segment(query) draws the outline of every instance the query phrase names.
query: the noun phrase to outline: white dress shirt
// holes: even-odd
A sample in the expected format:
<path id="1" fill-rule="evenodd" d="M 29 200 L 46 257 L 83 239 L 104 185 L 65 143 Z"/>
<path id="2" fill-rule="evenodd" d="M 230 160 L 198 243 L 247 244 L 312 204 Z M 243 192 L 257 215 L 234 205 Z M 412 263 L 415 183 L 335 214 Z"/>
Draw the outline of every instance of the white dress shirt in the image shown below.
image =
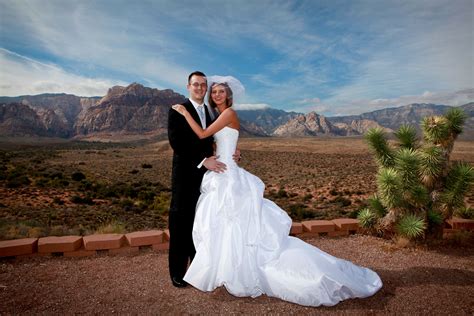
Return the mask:
<path id="1" fill-rule="evenodd" d="M 193 105 L 197 113 L 199 114 L 198 106 L 202 106 L 203 108 L 204 115 L 203 120 L 200 118 L 201 120 L 201 125 L 203 128 L 204 130 L 206 127 L 206 117 L 205 106 L 206 106 L 204 103 L 200 104 L 191 99 L 189 99 L 190 101 Z M 201 168 L 202 167 L 204 162 L 207 158 L 204 158 L 197 167 L 197 168 Z"/>

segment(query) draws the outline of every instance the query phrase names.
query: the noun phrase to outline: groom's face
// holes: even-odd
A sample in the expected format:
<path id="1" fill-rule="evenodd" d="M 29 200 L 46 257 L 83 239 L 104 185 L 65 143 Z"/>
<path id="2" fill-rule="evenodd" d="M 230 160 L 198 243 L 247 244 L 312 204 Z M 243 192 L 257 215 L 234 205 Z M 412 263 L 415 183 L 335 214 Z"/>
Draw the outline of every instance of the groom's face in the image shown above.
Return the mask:
<path id="1" fill-rule="evenodd" d="M 190 81 L 187 86 L 189 93 L 190 98 L 199 103 L 202 103 L 207 90 L 207 79 L 204 77 L 195 75 L 191 77 Z"/>

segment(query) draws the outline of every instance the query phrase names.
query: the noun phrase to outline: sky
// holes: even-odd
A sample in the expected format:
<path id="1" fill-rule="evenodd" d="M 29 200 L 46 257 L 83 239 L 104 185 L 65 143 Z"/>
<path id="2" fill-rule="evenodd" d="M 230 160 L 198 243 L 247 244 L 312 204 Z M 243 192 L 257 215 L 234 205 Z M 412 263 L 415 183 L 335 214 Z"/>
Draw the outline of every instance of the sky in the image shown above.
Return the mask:
<path id="1" fill-rule="evenodd" d="M 231 75 L 240 80 L 245 87 L 245 95 L 235 99 L 236 107 L 242 109 L 274 108 L 305 113 L 313 111 L 328 116 L 356 114 L 414 103 L 431 103 L 457 106 L 474 101 L 474 39 L 473 30 L 474 0 L 311 0 L 305 1 L 255 0 L 136 0 L 0 0 L 0 96 L 31 95 L 45 93 L 68 93 L 80 96 L 104 96 L 110 87 L 137 82 L 151 88 L 171 89 L 186 96 L 187 74 L 198 69 L 209 75 Z"/>

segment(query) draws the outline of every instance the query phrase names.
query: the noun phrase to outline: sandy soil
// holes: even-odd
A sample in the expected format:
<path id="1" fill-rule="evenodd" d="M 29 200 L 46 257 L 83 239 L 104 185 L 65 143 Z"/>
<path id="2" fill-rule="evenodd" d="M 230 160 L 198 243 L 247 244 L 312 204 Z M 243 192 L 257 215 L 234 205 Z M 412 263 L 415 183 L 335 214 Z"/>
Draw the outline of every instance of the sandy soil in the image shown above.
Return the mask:
<path id="1" fill-rule="evenodd" d="M 308 242 L 335 256 L 346 259 L 375 270 L 382 278 L 384 286 L 378 293 L 369 298 L 344 301 L 333 307 L 304 307 L 265 296 L 254 299 L 232 297 L 222 287 L 211 293 L 204 293 L 190 287 L 183 289 L 174 288 L 169 281 L 167 266 L 167 254 L 147 252 L 134 255 L 110 256 L 83 258 L 23 258 L 10 261 L 0 261 L 0 314 L 197 314 L 226 314 L 230 313 L 257 314 L 337 314 L 384 315 L 388 314 L 407 315 L 472 315 L 474 311 L 474 248 L 462 248 L 447 246 L 398 248 L 392 242 L 364 235 L 356 235 L 345 238 L 331 238 L 309 239 Z"/>

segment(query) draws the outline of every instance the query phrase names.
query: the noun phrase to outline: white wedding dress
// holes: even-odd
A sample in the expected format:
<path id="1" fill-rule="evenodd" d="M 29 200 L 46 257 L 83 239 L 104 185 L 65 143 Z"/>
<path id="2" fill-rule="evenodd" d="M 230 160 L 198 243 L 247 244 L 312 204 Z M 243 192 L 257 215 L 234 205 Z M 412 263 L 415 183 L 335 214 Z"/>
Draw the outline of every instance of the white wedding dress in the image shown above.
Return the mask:
<path id="1" fill-rule="evenodd" d="M 263 294 L 306 306 L 334 305 L 345 299 L 371 296 L 381 288 L 382 282 L 378 275 L 370 269 L 357 266 L 345 260 L 336 258 L 297 238 L 289 236 L 292 221 L 288 214 L 270 200 L 263 198 L 264 184 L 259 178 L 239 167 L 233 160 L 232 156 L 235 151 L 239 134 L 237 130 L 225 127 L 214 135 L 217 145 L 217 155 L 227 166 L 225 173 L 206 172 L 201 187 L 201 195 L 197 205 L 193 231 L 193 239 L 196 250 L 196 254 L 183 280 L 203 291 L 212 291 L 223 284 L 228 292 L 236 296 L 247 296 L 256 297 Z"/>

